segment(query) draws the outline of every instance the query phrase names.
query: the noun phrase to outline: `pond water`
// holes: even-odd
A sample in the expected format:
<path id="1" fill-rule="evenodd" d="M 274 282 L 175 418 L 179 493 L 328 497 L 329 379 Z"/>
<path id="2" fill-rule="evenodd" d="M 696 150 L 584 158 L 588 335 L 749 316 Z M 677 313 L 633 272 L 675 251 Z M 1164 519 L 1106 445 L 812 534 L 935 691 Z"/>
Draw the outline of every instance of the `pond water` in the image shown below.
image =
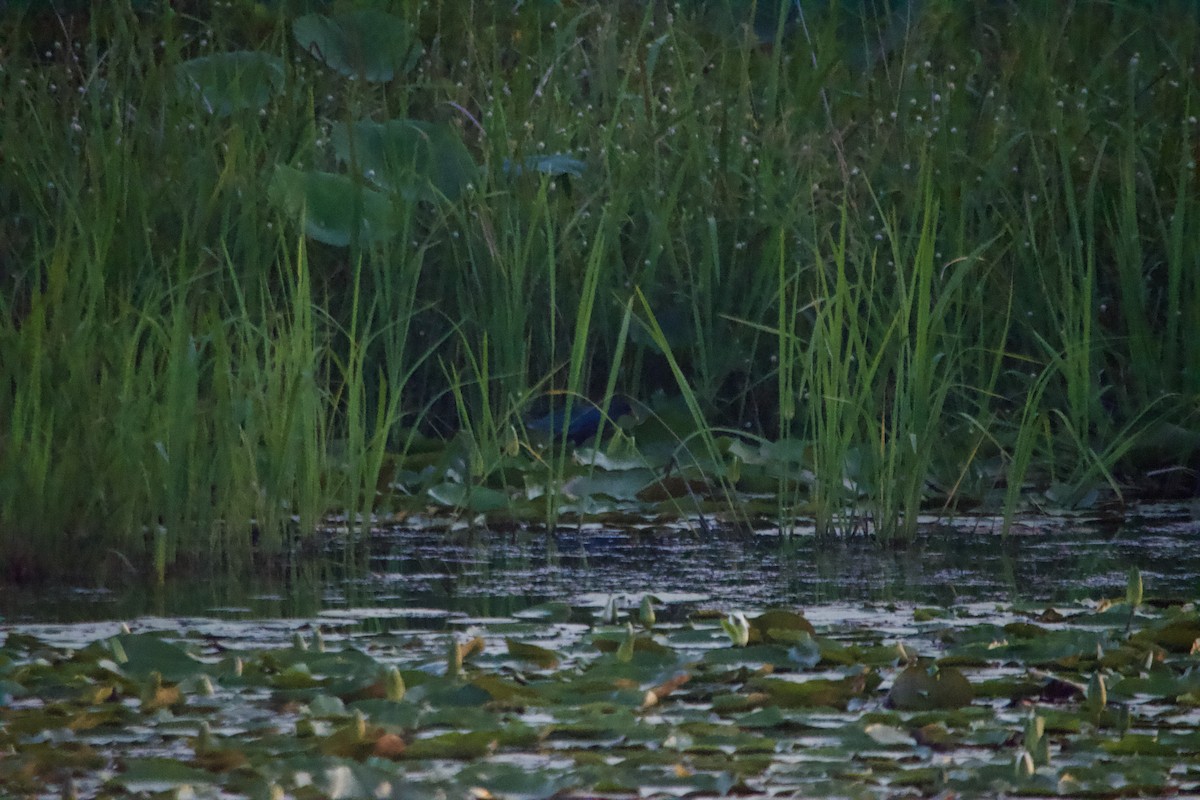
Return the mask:
<path id="1" fill-rule="evenodd" d="M 674 598 L 684 606 L 723 610 L 780 606 L 812 607 L 830 603 L 896 603 L 946 606 L 975 601 L 1064 601 L 1115 597 L 1123 593 L 1128 569 L 1139 566 L 1151 595 L 1192 598 L 1200 587 L 1200 511 L 1189 505 L 1142 506 L 1124 517 L 1026 517 L 1002 538 L 996 518 L 964 517 L 949 525 L 930 526 L 907 548 L 887 548 L 864 539 L 824 541 L 802 531 L 786 536 L 773 529 L 742 535 L 703 532 L 683 526 L 615 530 L 595 525 L 564 527 L 554 533 L 451 530 L 445 523 L 376 531 L 367 574 L 348 574 L 335 566 L 314 568 L 285 582 L 177 581 L 150 593 L 144 587 L 112 585 L 100 589 L 0 587 L 0 613 L 8 624 L 132 619 L 144 616 L 206 616 L 230 620 L 304 618 L 350 609 L 376 624 L 424 629 L 444 626 L 446 613 L 501 617 L 546 601 L 592 602 L 596 596 L 640 598 L 644 594 Z"/>
<path id="2" fill-rule="evenodd" d="M 1157 506 L 1124 518 L 1027 518 L 1005 539 L 982 517 L 930 528 L 905 550 L 768 531 L 705 535 L 680 527 L 617 530 L 587 526 L 552 533 L 457 531 L 436 524 L 377 532 L 366 574 L 347 575 L 328 565 L 284 584 L 175 583 L 149 594 L 142 588 L 0 590 L 0 744 L 0 796 L 56 797 L 343 798 L 489 797 L 528 800 L 692 796 L 885 798 L 923 796 L 1200 796 L 1200 644 L 1198 514 L 1191 506 Z M 1144 577 L 1145 601 L 1133 598 L 1132 567 Z"/>

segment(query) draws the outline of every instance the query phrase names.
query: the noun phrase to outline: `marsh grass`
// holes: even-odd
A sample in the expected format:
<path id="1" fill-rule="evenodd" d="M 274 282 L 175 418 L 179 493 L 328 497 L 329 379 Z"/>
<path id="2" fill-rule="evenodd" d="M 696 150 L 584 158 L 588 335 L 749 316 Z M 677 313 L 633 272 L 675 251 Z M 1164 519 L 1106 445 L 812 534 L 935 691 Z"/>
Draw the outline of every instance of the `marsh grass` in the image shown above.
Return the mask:
<path id="1" fill-rule="evenodd" d="M 1146 449 L 1148 431 L 1196 429 L 1200 386 L 1200 306 L 1196 19 L 1186 4 L 1077 3 L 1065 9 L 931 1 L 914 6 L 835 4 L 836 13 L 759 3 L 757 28 L 731 3 L 390 3 L 425 48 L 400 77 L 380 83 L 343 75 L 296 45 L 289 17 L 242 1 L 185 15 L 107 4 L 85 20 L 19 11 L 0 20 L 6 57 L 0 77 L 4 180 L 0 200 L 0 541 L 11 574 L 93 573 L 130 564 L 161 576 L 177 565 L 217 563 L 236 568 L 312 545 L 319 520 L 341 511 L 362 536 L 375 512 L 393 503 L 388 484 L 421 434 L 453 439 L 439 464 L 459 463 L 468 486 L 504 482 L 513 452 L 531 454 L 521 424 L 531 402 L 551 392 L 577 403 L 679 396 L 690 419 L 686 453 L 732 499 L 739 473 L 731 441 L 784 442 L 806 477 L 780 478 L 780 519 L 812 515 L 822 531 L 907 539 L 920 512 L 988 502 L 997 488 L 1009 520 L 1032 487 L 1067 505 L 1089 501 L 1097 487 L 1125 490 L 1142 466 L 1195 467 L 1189 448 Z M 353 233 L 344 247 L 304 238 L 304 221 L 270 199 L 277 166 L 334 173 L 362 186 L 360 154 L 336 152 L 337 126 L 402 117 L 451 126 L 479 167 L 474 183 L 453 197 L 386 195 L 388 235 Z M 279 57 L 284 77 L 265 103 L 219 109 L 179 82 L 180 63 L 236 50 Z M 565 438 L 537 456 L 552 488 L 572 460 Z M 584 162 L 578 174 L 525 166 L 558 154 Z M 544 515 L 553 520 L 560 500 L 550 489 Z"/>

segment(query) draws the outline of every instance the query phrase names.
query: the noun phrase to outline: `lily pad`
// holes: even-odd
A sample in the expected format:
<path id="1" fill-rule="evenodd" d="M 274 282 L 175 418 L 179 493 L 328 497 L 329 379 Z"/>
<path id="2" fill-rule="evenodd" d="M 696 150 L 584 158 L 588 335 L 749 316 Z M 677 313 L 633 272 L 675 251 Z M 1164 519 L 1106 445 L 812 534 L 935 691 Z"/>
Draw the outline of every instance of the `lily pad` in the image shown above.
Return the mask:
<path id="1" fill-rule="evenodd" d="M 560 659 L 559 655 L 551 650 L 536 645 L 521 642 L 511 639 L 505 639 L 509 654 L 517 659 L 530 662 L 543 669 L 554 669 L 559 663 Z"/>
<path id="2" fill-rule="evenodd" d="M 953 667 L 936 668 L 932 666 L 913 665 L 907 668 L 897 676 L 886 700 L 890 706 L 901 710 L 922 711 L 937 709 L 953 709 L 972 704 L 975 695 L 970 684 L 960 671 Z"/>
<path id="3" fill-rule="evenodd" d="M 123 672 L 143 679 L 157 673 L 163 680 L 179 681 L 202 673 L 205 669 L 203 664 L 177 644 L 165 641 L 151 634 L 123 634 L 111 640 L 119 650 L 118 663 Z"/>
<path id="4" fill-rule="evenodd" d="M 796 641 L 791 634 L 802 632 L 811 635 L 815 633 L 814 627 L 803 615 L 796 612 L 784 609 L 772 609 L 750 620 L 751 634 L 751 641 L 762 641 L 766 642 L 777 641 Z"/>
<path id="5" fill-rule="evenodd" d="M 507 507 L 510 501 L 508 495 L 500 491 L 486 487 L 472 486 L 456 483 L 445 482 L 432 487 L 428 491 L 429 497 L 444 505 L 479 512 L 485 512 Z"/>

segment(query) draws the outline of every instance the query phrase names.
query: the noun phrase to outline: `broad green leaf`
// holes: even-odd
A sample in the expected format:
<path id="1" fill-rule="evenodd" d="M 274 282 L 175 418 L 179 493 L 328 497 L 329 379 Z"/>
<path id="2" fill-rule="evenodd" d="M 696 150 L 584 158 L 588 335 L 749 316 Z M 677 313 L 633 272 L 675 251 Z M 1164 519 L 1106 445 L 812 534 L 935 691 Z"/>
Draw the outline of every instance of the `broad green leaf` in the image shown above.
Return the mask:
<path id="1" fill-rule="evenodd" d="M 429 488 L 428 496 L 442 505 L 478 512 L 486 512 L 508 507 L 510 502 L 507 494 L 497 490 L 481 486 L 468 486 L 458 483 L 445 482 Z"/>
<path id="2" fill-rule="evenodd" d="M 774 644 L 770 645 L 760 645 L 740 647 L 730 647 L 708 650 L 704 655 L 704 662 L 708 664 L 725 666 L 736 665 L 744 665 L 758 667 L 765 665 L 781 666 L 790 664 L 791 660 L 786 647 Z"/>
<path id="3" fill-rule="evenodd" d="M 457 714 L 461 716 L 463 708 L 482 706 L 491 700 L 490 694 L 484 689 L 469 683 L 464 684 L 451 679 L 441 679 L 436 682 L 431 681 L 409 690 L 405 698 L 415 703 L 425 703 L 438 709 L 453 709 L 452 715 Z"/>
<path id="4" fill-rule="evenodd" d="M 335 153 L 340 161 L 357 170 L 368 180 L 383 190 L 397 193 L 407 201 L 422 201 L 457 200 L 469 185 L 479 183 L 478 169 L 457 131 L 448 125 L 408 119 L 397 119 L 381 123 L 361 121 L 352 124 L 338 123 L 333 126 L 331 137 Z"/>
<path id="5" fill-rule="evenodd" d="M 968 681 L 955 667 L 936 668 L 923 665 L 913 665 L 902 671 L 895 679 L 887 699 L 890 706 L 901 710 L 918 711 L 937 709 L 951 709 L 969 705 L 974 699 L 974 693 Z"/>
<path id="6" fill-rule="evenodd" d="M 1145 734 L 1127 734 L 1120 739 L 1115 741 L 1102 742 L 1101 747 L 1106 751 L 1115 755 L 1129 756 L 1134 755 L 1172 757 L 1177 755 L 1176 749 L 1159 741 L 1157 736 Z"/>
<path id="7" fill-rule="evenodd" d="M 347 176 L 315 171 L 303 172 L 281 164 L 276 169 L 269 190 L 269 198 L 289 216 L 304 223 L 305 234 L 328 245 L 347 247 L 357 235 L 363 244 L 393 237 L 396 232 L 391 204 L 387 196 L 362 186 Z"/>
<path id="8" fill-rule="evenodd" d="M 815 634 L 815 630 L 809 621 L 800 613 L 782 609 L 772 609 L 750 620 L 751 633 L 750 642 L 759 641 L 765 642 L 780 641 L 792 642 L 796 640 L 788 634 L 796 632 L 804 632 L 811 635 Z"/>
<path id="9" fill-rule="evenodd" d="M 127 759 L 123 770 L 112 779 L 113 783 L 135 794 L 171 792 L 183 789 L 209 786 L 218 780 L 217 776 L 207 771 L 186 765 L 174 759 L 162 758 Z"/>
<path id="10" fill-rule="evenodd" d="M 415 65 L 424 50 L 411 27 L 405 20 L 379 10 L 365 9 L 332 15 L 310 14 L 297 18 L 292 25 L 293 36 L 302 49 L 344 76 L 375 82 L 390 82 L 396 75 L 405 73 Z"/>
<path id="11" fill-rule="evenodd" d="M 740 715 L 735 719 L 738 727 L 756 729 L 769 729 L 792 724 L 792 720 L 777 706 L 769 706 Z"/>
<path id="12" fill-rule="evenodd" d="M 536 687 L 542 684 L 525 685 L 495 674 L 484 674 L 473 678 L 470 685 L 487 692 L 493 701 L 489 708 L 502 708 L 510 706 L 541 705 L 545 703 L 545 699 Z"/>
<path id="13" fill-rule="evenodd" d="M 622 647 L 627 647 L 631 653 L 640 653 L 649 655 L 664 662 L 672 662 L 677 655 L 674 649 L 657 641 L 650 636 L 637 636 L 632 633 L 632 626 L 628 624 L 626 632 L 612 635 L 606 634 L 594 636 L 592 642 L 597 649 L 605 653 L 619 653 Z"/>
<path id="14" fill-rule="evenodd" d="M 496 731 L 474 731 L 465 733 L 457 732 L 447 733 L 428 738 L 418 738 L 409 743 L 405 755 L 408 759 L 439 759 L 470 760 L 485 757 L 499 746 L 499 739 Z"/>
<path id="15" fill-rule="evenodd" d="M 1160 699 L 1170 699 L 1200 692 L 1200 670 L 1190 669 L 1180 676 L 1169 670 L 1156 670 L 1147 674 L 1124 677 L 1109 685 L 1107 694 L 1116 697 L 1130 699 L 1138 697 Z"/>
<path id="16" fill-rule="evenodd" d="M 878 723 L 874 723 L 864 726 L 863 731 L 874 743 L 887 747 L 911 747 L 914 742 L 913 736 L 907 731 L 897 727 Z"/>
<path id="17" fill-rule="evenodd" d="M 226 116 L 240 110 L 264 108 L 273 96 L 283 89 L 285 80 L 284 63 L 280 57 L 257 51 L 236 51 L 195 58 L 179 64 L 177 68 L 177 79 L 182 92 L 196 95 L 208 113 L 218 116 Z"/>
<path id="18" fill-rule="evenodd" d="M 1194 652 L 1200 639 L 1200 616 L 1190 613 L 1143 630 L 1133 636 L 1134 642 L 1149 642 L 1160 646 L 1174 653 L 1187 653 Z"/>
<path id="19" fill-rule="evenodd" d="M 793 630 L 782 632 L 776 632 L 773 638 L 780 642 L 791 642 L 792 646 L 788 650 L 789 657 L 793 663 L 798 664 L 806 668 L 812 668 L 822 661 L 823 655 L 820 647 L 814 637 L 806 631 L 800 630 Z"/>
<path id="20" fill-rule="evenodd" d="M 843 709 L 847 707 L 851 699 L 862 696 L 874 682 L 872 673 L 864 673 L 841 679 L 816 678 L 802 681 L 794 681 L 775 678 L 758 679 L 752 682 L 753 687 L 766 693 L 775 704 L 783 708 L 801 708 L 824 707 Z"/>
<path id="21" fill-rule="evenodd" d="M 655 477 L 653 470 L 639 468 L 634 469 L 607 471 L 598 471 L 572 478 L 562 486 L 562 491 L 571 497 L 578 498 L 602 495 L 618 500 L 631 501 L 638 499 L 639 494 Z"/>
<path id="22" fill-rule="evenodd" d="M 1098 645 L 1102 644 L 1109 638 L 1105 632 L 1075 629 L 1048 631 L 1046 635 L 1034 639 L 1009 640 L 1004 634 L 992 641 L 980 641 L 951 651 L 956 658 L 977 659 L 984 662 L 1005 659 L 1017 660 L 1032 666 L 1055 665 L 1074 662 L 1083 657 L 1092 657 L 1096 654 Z"/>
<path id="23" fill-rule="evenodd" d="M 350 710 L 359 711 L 373 724 L 388 726 L 395 728 L 416 728 L 423 715 L 421 709 L 413 703 L 406 701 L 396 702 L 384 699 L 371 699 L 355 702 L 350 706 Z"/>
<path id="24" fill-rule="evenodd" d="M 127 674 L 147 679 L 153 673 L 157 673 L 166 681 L 178 681 L 198 675 L 205 670 L 205 666 L 177 644 L 165 641 L 151 634 L 122 634 L 111 640 L 119 643 L 124 652 L 126 659 L 121 665 L 122 670 Z"/>
<path id="25" fill-rule="evenodd" d="M 558 666 L 560 659 L 559 655 L 553 651 L 536 645 L 520 642 L 513 639 L 506 639 L 507 648 L 510 655 L 520 660 L 530 662 L 544 669 L 553 669 Z"/>
<path id="26" fill-rule="evenodd" d="M 654 728 L 641 720 L 635 711 L 636 705 L 624 708 L 611 706 L 584 708 L 566 707 L 552 710 L 557 719 L 550 733 L 550 739 L 621 740 L 632 741 L 643 740 L 652 741 L 657 736 Z"/>
<path id="27" fill-rule="evenodd" d="M 309 702 L 308 707 L 309 713 L 316 717 L 341 717 L 347 714 L 346 706 L 340 698 L 327 695 L 319 695 Z"/>
<path id="28" fill-rule="evenodd" d="M 323 684 L 323 680 L 315 676 L 307 664 L 303 663 L 297 663 L 290 666 L 273 677 L 272 684 L 275 688 L 284 689 L 309 689 Z"/>
<path id="29" fill-rule="evenodd" d="M 578 779 L 569 773 L 556 773 L 543 769 L 532 769 L 520 764 L 482 762 L 468 765 L 458 777 L 465 785 L 486 791 L 490 797 L 518 797 L 524 800 L 543 800 L 560 795 L 563 790 L 576 785 Z M 472 795 L 479 796 L 480 792 L 473 790 Z"/>

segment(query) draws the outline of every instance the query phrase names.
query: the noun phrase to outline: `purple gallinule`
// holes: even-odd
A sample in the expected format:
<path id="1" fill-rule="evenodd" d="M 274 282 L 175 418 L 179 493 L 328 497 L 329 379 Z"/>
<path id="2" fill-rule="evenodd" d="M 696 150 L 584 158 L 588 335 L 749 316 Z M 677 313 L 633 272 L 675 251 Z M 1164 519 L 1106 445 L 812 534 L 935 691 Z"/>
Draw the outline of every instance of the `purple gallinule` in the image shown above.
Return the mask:
<path id="1" fill-rule="evenodd" d="M 526 429 L 548 434 L 556 439 L 564 435 L 574 445 L 578 446 L 595 435 L 604 421 L 606 429 L 611 430 L 616 428 L 617 419 L 633 412 L 633 407 L 628 398 L 617 394 L 609 400 L 607 408 L 603 409 L 597 404 L 585 399 L 576 399 L 572 405 L 569 418 L 565 407 L 555 409 L 545 415 L 527 422 Z"/>

